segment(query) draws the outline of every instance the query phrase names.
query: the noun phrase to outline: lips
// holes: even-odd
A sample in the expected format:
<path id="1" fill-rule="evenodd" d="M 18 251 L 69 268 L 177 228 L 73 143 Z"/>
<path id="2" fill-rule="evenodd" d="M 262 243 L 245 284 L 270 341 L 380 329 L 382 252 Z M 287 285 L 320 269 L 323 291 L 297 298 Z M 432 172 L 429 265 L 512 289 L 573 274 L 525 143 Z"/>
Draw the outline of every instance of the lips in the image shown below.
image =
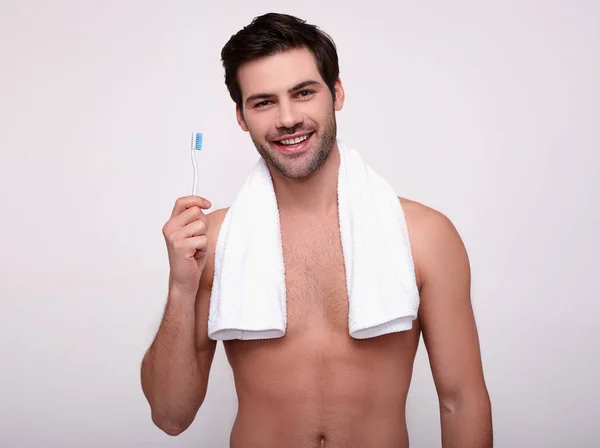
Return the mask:
<path id="1" fill-rule="evenodd" d="M 307 147 L 311 139 L 315 132 L 310 132 L 310 133 L 301 135 L 293 136 L 289 136 L 283 139 L 278 140 L 272 142 L 281 152 L 290 154 L 291 153 L 296 153 L 301 151 Z"/>
<path id="2" fill-rule="evenodd" d="M 287 138 L 279 141 L 279 143 L 283 144 L 284 145 L 289 145 L 298 144 L 310 137 L 310 134 L 306 134 L 304 135 L 292 138 Z"/>

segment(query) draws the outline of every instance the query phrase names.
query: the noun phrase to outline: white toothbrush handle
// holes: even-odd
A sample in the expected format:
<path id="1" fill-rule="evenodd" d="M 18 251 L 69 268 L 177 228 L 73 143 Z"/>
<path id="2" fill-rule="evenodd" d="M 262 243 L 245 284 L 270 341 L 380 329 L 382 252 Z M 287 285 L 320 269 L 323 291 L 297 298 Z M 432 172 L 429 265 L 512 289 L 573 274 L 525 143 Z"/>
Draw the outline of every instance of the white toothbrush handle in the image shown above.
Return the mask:
<path id="1" fill-rule="evenodd" d="M 192 163 L 193 169 L 193 180 L 192 195 L 195 196 L 197 195 L 197 166 L 195 154 L 197 151 L 196 149 L 192 149 L 191 152 Z"/>

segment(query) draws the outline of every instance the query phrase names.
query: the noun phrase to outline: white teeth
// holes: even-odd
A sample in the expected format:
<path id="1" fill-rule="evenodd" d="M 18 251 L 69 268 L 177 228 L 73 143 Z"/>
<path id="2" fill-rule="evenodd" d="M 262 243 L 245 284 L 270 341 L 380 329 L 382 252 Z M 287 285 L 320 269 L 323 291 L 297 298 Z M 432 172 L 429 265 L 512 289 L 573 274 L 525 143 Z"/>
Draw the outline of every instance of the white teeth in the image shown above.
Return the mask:
<path id="1" fill-rule="evenodd" d="M 300 143 L 306 140 L 310 135 L 311 134 L 308 134 L 303 136 L 292 139 L 289 139 L 281 140 L 278 142 L 284 145 L 291 145 Z"/>

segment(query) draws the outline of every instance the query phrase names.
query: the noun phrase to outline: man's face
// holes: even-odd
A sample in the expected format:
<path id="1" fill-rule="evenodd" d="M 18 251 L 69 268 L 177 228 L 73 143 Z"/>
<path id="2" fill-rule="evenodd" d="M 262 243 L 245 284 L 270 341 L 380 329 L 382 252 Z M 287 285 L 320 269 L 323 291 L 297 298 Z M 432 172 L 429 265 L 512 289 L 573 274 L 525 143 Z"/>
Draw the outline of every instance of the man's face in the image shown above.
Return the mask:
<path id="1" fill-rule="evenodd" d="M 239 69 L 238 78 L 242 93 L 242 110 L 237 109 L 238 121 L 243 130 L 248 132 L 260 155 L 274 168 L 288 178 L 299 179 L 311 175 L 325 162 L 336 140 L 336 128 L 335 111 L 339 111 L 343 104 L 344 95 L 340 80 L 335 83 L 336 98 L 334 102 L 330 91 L 320 75 L 312 53 L 306 49 L 297 49 L 258 59 L 245 64 Z"/>

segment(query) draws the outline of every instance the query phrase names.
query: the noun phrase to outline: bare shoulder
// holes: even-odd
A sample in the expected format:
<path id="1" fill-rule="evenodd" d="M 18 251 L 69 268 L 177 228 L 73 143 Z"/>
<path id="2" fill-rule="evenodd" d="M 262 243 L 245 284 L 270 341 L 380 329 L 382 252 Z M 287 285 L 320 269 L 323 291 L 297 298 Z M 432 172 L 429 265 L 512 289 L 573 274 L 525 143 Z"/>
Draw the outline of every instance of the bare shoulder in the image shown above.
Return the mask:
<path id="1" fill-rule="evenodd" d="M 211 366 L 216 347 L 216 341 L 208 338 L 208 323 L 210 304 L 210 298 L 212 291 L 214 272 L 214 258 L 216 243 L 221 226 L 228 209 L 218 209 L 206 214 L 207 220 L 207 235 L 208 239 L 207 248 L 207 257 L 205 266 L 202 273 L 196 298 L 196 347 L 205 371 L 209 371 Z"/>
<path id="2" fill-rule="evenodd" d="M 206 263 L 202 273 L 196 298 L 196 318 L 197 326 L 196 343 L 198 348 L 203 348 L 204 357 L 203 360 L 208 369 L 210 366 L 216 345 L 215 341 L 208 339 L 208 321 L 210 302 L 210 298 L 212 291 L 214 272 L 214 258 L 216 243 L 221 225 L 227 213 L 227 209 L 218 209 L 206 214 L 208 221 L 208 228 L 207 233 L 208 239 Z"/>
<path id="3" fill-rule="evenodd" d="M 216 238 L 215 232 L 217 236 L 223 221 L 229 209 L 230 208 L 223 208 L 219 209 L 216 209 L 206 215 L 209 221 L 209 236 L 215 236 Z"/>
<path id="4" fill-rule="evenodd" d="M 462 240 L 454 224 L 446 215 L 435 209 L 418 202 L 398 197 L 405 215 L 414 259 L 418 282 L 420 287 L 426 278 L 431 276 L 432 271 L 438 270 L 442 266 L 458 263 L 457 267 L 468 265 L 467 254 Z"/>
<path id="5" fill-rule="evenodd" d="M 426 233 L 428 238 L 435 236 L 449 237 L 448 232 L 452 233 L 456 232 L 454 225 L 448 217 L 439 211 L 421 203 L 406 198 L 398 197 L 407 220 L 407 224 L 412 227 L 411 232 L 419 234 Z"/>
<path id="6" fill-rule="evenodd" d="M 207 232 L 208 240 L 208 256 L 201 280 L 201 289 L 212 289 L 212 285 L 214 272 L 214 258 L 217 239 L 222 225 L 229 208 L 221 208 L 210 212 L 206 215 L 208 220 L 208 228 Z"/>

